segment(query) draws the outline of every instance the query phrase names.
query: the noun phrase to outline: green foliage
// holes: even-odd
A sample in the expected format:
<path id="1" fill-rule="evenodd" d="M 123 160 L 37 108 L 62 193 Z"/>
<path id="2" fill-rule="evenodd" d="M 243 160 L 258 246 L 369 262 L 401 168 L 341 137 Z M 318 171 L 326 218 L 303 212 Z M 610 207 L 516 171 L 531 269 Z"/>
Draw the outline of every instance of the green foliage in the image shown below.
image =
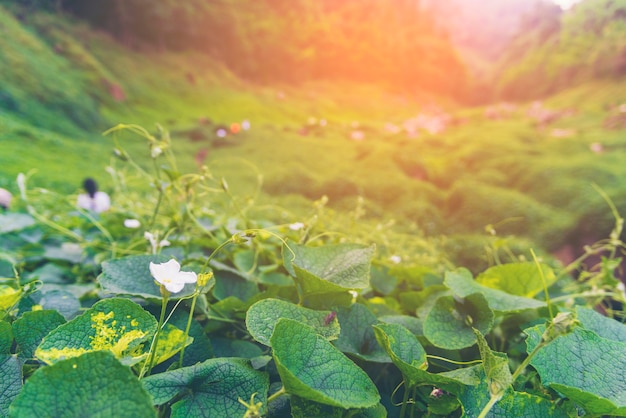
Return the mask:
<path id="1" fill-rule="evenodd" d="M 74 358 L 60 361 L 54 365 L 40 369 L 28 380 L 23 389 L 9 408 L 9 417 L 34 417 L 45 415 L 75 417 L 98 417 L 117 416 L 129 414 L 138 417 L 155 417 L 156 415 L 151 403 L 151 398 L 128 367 L 121 365 L 110 352 L 96 351 Z"/>
<path id="2" fill-rule="evenodd" d="M 156 405 L 162 405 L 174 399 L 171 409 L 171 417 L 199 416 L 204 415 L 224 417 L 231 416 L 243 416 L 246 412 L 246 408 L 242 401 L 252 399 L 266 405 L 266 394 L 269 388 L 268 377 L 266 373 L 255 370 L 251 367 L 249 361 L 241 359 L 211 359 L 204 362 L 188 367 L 162 373 L 145 378 L 142 382 Z"/>

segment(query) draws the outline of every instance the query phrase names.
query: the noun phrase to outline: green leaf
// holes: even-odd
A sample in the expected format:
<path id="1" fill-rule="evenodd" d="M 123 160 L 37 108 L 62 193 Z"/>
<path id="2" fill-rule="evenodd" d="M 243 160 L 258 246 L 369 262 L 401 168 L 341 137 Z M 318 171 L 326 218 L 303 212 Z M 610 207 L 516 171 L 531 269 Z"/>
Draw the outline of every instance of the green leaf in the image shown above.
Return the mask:
<path id="1" fill-rule="evenodd" d="M 291 395 L 290 399 L 291 409 L 291 414 L 292 418 L 340 418 L 344 417 L 355 418 L 387 418 L 387 412 L 384 406 L 380 404 L 373 407 L 361 409 L 351 409 L 346 411 L 345 409 L 322 404 L 301 398 L 297 396 Z"/>
<path id="2" fill-rule="evenodd" d="M 280 377 L 287 392 L 310 400 L 329 405 L 345 408 L 364 408 L 373 407 L 378 404 L 380 397 L 376 387 L 365 372 L 345 356 L 323 337 L 317 334 L 313 328 L 299 322 L 289 319 L 280 319 L 276 325 L 270 341 L 273 348 L 273 355 Z"/>
<path id="3" fill-rule="evenodd" d="M 546 289 L 556 281 L 556 276 L 551 268 L 544 264 L 540 264 L 541 273 L 534 262 L 518 262 L 516 263 L 504 264 L 493 266 L 481 273 L 476 278 L 476 282 L 489 288 L 501 290 L 507 293 L 514 295 L 531 298 L 544 289 L 544 279 Z"/>
<path id="4" fill-rule="evenodd" d="M 626 378 L 624 374 L 626 367 L 626 343 L 605 339 L 594 332 L 577 327 L 571 333 L 559 337 L 538 351 L 529 363 L 538 371 L 543 384 L 550 387 L 579 404 L 588 413 L 594 415 L 609 415 L 626 416 Z M 523 331 L 527 334 L 527 352 L 531 352 L 539 344 L 545 327 L 539 325 Z"/>
<path id="5" fill-rule="evenodd" d="M 576 310 L 577 314 L 577 318 L 581 323 L 584 328 L 593 331 L 603 338 L 626 343 L 626 325 L 613 319 L 607 317 L 591 309 L 578 306 Z"/>
<path id="6" fill-rule="evenodd" d="M 50 332 L 66 322 L 66 321 L 58 312 L 50 310 L 26 312 L 18 319 L 12 325 L 14 337 L 18 346 L 19 353 L 19 357 L 23 359 L 30 359 L 34 358 L 36 349 L 39 345 L 44 337 L 50 333 Z"/>
<path id="7" fill-rule="evenodd" d="M 17 396 L 22 389 L 22 363 L 14 356 L 1 354 L 0 359 L 0 416 L 4 417 L 8 416 L 9 406 Z"/>
<path id="8" fill-rule="evenodd" d="M 10 417 L 28 418 L 53 417 L 75 418 L 129 416 L 140 418 L 147 417 L 156 417 L 156 412 L 152 405 L 151 398 L 128 367 L 121 365 L 110 352 L 101 351 L 84 354 L 78 357 L 60 361 L 51 366 L 40 368 L 28 379 L 22 390 L 10 407 Z"/>
<path id="9" fill-rule="evenodd" d="M 18 288 L 4 284 L 0 284 L 0 311 L 7 311 L 15 305 L 20 299 L 22 295 L 21 288 Z"/>
<path id="10" fill-rule="evenodd" d="M 377 341 L 385 350 L 393 362 L 407 380 L 407 386 L 411 387 L 419 382 L 412 380 L 415 376 L 414 369 L 425 370 L 428 366 L 425 350 L 414 335 L 407 329 L 401 325 L 393 324 L 378 324 L 373 327 Z"/>
<path id="11" fill-rule="evenodd" d="M 292 303 L 276 299 L 264 299 L 254 304 L 248 309 L 246 317 L 246 327 L 253 338 L 264 345 L 270 345 L 270 338 L 274 330 L 275 325 L 279 318 L 287 318 L 299 321 L 313 327 L 317 333 L 323 336 L 328 340 L 336 340 L 340 333 L 340 328 L 339 323 L 334 315 L 331 311 L 317 311 L 299 306 Z"/>
<path id="12" fill-rule="evenodd" d="M 231 358 L 230 359 L 216 358 L 191 366 L 146 377 L 142 381 L 146 389 L 152 396 L 156 405 L 163 405 L 178 396 L 177 400 L 172 406 L 171 418 L 182 417 L 242 417 L 246 411 L 246 407 L 238 399 L 248 402 L 254 393 L 256 402 L 262 402 L 265 410 L 267 402 L 267 393 L 269 389 L 269 379 L 267 374 L 253 369 L 248 360 Z"/>
<path id="13" fill-rule="evenodd" d="M 372 326 L 378 323 L 377 319 L 366 306 L 359 303 L 355 303 L 349 308 L 338 308 L 337 315 L 341 329 L 341 334 L 334 344 L 342 352 L 351 354 L 357 357 L 368 361 L 384 363 L 390 362 L 389 356 L 377 342 Z"/>
<path id="14" fill-rule="evenodd" d="M 371 260 L 375 250 L 374 246 L 365 246 L 357 244 L 349 244 L 327 245 L 319 247 L 313 247 L 301 246 L 289 241 L 288 246 L 283 246 L 283 254 L 284 266 L 293 277 L 305 295 L 341 292 L 351 289 L 362 289 L 369 286 Z M 292 253 L 289 249 L 295 253 L 295 259 Z"/>
<path id="15" fill-rule="evenodd" d="M 481 285 L 473 280 L 471 272 L 466 269 L 459 269 L 453 272 L 446 272 L 445 277 L 444 284 L 457 295 L 463 298 L 475 293 L 482 293 L 485 297 L 491 309 L 497 312 L 508 313 L 514 313 L 529 309 L 534 309 L 546 306 L 544 302 L 533 299 L 508 294 L 508 293 Z"/>
<path id="16" fill-rule="evenodd" d="M 5 321 L 0 321 L 0 355 L 10 354 L 11 349 L 13 341 L 12 327 L 10 323 Z"/>
<path id="17" fill-rule="evenodd" d="M 463 299 L 451 296 L 442 296 L 437 299 L 433 307 L 425 318 L 423 326 L 424 336 L 435 346 L 447 349 L 459 349 L 469 347 L 477 342 L 472 328 L 477 328 L 483 333 L 487 333 L 493 325 L 494 314 L 489 307 L 486 298 L 481 293 L 469 294 Z"/>
<path id="18" fill-rule="evenodd" d="M 488 345 L 482 333 L 478 330 L 474 328 L 474 332 L 476 336 L 488 387 L 489 391 L 492 396 L 501 397 L 504 393 L 513 383 L 508 361 L 507 355 L 503 353 L 493 352 Z"/>
<path id="19" fill-rule="evenodd" d="M 475 368 L 458 369 L 448 372 L 435 374 L 426 371 L 428 364 L 425 351 L 417 339 L 408 329 L 396 324 L 377 324 L 374 328 L 378 342 L 386 351 L 393 362 L 402 374 L 409 388 L 419 384 L 430 384 L 456 392 L 461 385 L 470 385 L 475 384 L 479 381 L 476 377 Z"/>
<path id="20" fill-rule="evenodd" d="M 211 338 L 211 342 L 215 357 L 231 357 L 254 358 L 262 355 L 263 351 L 261 347 L 253 342 L 245 340 L 222 338 Z"/>
<path id="21" fill-rule="evenodd" d="M 557 404 L 547 399 L 523 392 L 516 392 L 509 388 L 504 392 L 502 397 L 491 409 L 485 418 L 518 417 L 549 418 L 568 418 L 576 415 L 571 415 L 565 407 Z M 480 384 L 474 385 L 463 386 L 459 396 L 459 400 L 463 407 L 465 417 L 477 417 L 489 401 L 490 395 L 486 377 L 481 367 L 480 376 Z"/>
<path id="22" fill-rule="evenodd" d="M 140 255 L 138 256 L 132 256 L 106 261 L 102 263 L 102 274 L 98 277 L 98 281 L 102 287 L 104 292 L 119 295 L 127 295 L 145 298 L 161 299 L 160 287 L 156 283 L 150 272 L 149 267 L 150 262 L 157 263 L 163 263 L 169 261 L 171 257 L 163 255 Z M 191 295 L 195 290 L 195 284 L 187 283 L 181 292 L 177 293 L 171 294 L 170 299 L 176 299 Z"/>
<path id="23" fill-rule="evenodd" d="M 212 294 L 219 300 L 223 300 L 229 297 L 235 297 L 244 302 L 255 296 L 259 292 L 258 285 L 241 277 L 240 276 L 227 271 L 215 271 L 215 277 L 216 283 Z"/>
<path id="24" fill-rule="evenodd" d="M 38 302 L 45 310 L 54 310 L 60 313 L 67 320 L 72 319 L 78 313 L 81 308 L 80 301 L 73 294 L 63 290 L 51 290 L 44 293 L 42 299 Z"/>
<path id="25" fill-rule="evenodd" d="M 104 350 L 111 351 L 119 359 L 127 358 L 124 362 L 133 363 L 138 359 L 135 353 L 137 347 L 147 341 L 155 333 L 157 326 L 157 320 L 137 304 L 127 299 L 118 298 L 100 300 L 81 315 L 71 321 L 56 328 L 45 337 L 35 352 L 35 356 L 46 363 L 51 364 L 63 359 L 78 356 L 86 352 Z"/>
<path id="26" fill-rule="evenodd" d="M 31 216 L 27 214 L 12 212 L 4 214 L 0 214 L 0 234 L 4 234 L 10 232 L 22 230 L 35 224 L 35 219 Z"/>

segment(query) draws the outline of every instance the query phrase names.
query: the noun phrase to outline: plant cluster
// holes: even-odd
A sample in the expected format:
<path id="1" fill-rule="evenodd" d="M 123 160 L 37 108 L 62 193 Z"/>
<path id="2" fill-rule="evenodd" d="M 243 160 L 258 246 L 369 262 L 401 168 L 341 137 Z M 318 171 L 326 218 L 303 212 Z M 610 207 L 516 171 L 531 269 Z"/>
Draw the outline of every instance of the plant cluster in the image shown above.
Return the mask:
<path id="1" fill-rule="evenodd" d="M 612 206 L 616 224 L 609 238 L 588 247 L 586 254 L 565 269 L 555 269 L 531 253 L 528 261 L 500 262 L 475 275 L 461 266 L 409 263 L 399 256 L 386 254 L 385 231 L 375 243 L 368 234 L 333 234 L 323 224 L 325 199 L 315 202 L 311 218 L 277 223 L 283 215 L 253 217 L 254 196 L 234 196 L 224 178 L 216 178 L 205 166 L 199 173 L 180 174 L 166 130 L 155 135 L 138 126 L 119 125 L 106 133 L 114 137 L 117 160 L 109 169 L 116 185 L 117 208 L 100 216 L 72 206 L 64 197 L 28 187 L 28 175 L 19 176 L 22 211 L 0 215 L 0 375 L 0 414 L 12 417 L 161 416 L 263 417 L 510 416 L 558 417 L 626 415 L 626 385 L 622 371 L 626 365 L 626 327 L 616 319 L 623 318 L 624 287 L 614 275 L 620 260 L 622 220 Z M 146 140 L 152 166 L 139 165 L 125 149 L 116 134 L 127 130 Z M 599 268 L 579 272 L 577 281 L 569 275 L 590 256 L 601 256 Z M 138 180 L 150 183 L 154 196 L 136 195 L 128 185 Z"/>

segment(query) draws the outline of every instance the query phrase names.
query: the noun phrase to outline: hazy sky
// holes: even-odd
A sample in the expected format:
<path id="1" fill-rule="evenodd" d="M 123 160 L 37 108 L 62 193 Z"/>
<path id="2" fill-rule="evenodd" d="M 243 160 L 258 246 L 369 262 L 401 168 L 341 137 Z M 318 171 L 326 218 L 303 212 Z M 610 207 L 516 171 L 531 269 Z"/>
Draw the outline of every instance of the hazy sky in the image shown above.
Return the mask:
<path id="1" fill-rule="evenodd" d="M 565 9 L 570 7 L 575 3 L 579 2 L 581 0 L 552 0 L 556 3 Z"/>

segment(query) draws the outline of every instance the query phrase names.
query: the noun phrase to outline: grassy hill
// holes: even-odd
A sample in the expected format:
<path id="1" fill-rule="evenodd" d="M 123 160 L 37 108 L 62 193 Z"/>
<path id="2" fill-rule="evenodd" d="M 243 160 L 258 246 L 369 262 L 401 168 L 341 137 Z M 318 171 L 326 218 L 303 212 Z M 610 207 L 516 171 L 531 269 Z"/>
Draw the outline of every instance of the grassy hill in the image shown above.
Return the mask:
<path id="1" fill-rule="evenodd" d="M 477 252 L 484 255 L 487 243 L 511 235 L 530 240 L 538 247 L 552 251 L 588 240 L 606 237 L 615 222 L 607 205 L 592 183 L 606 192 L 622 213 L 626 211 L 626 193 L 622 188 L 624 147 L 623 116 L 618 105 L 626 102 L 626 93 L 615 80 L 595 81 L 534 104 L 526 102 L 468 109 L 433 94 L 391 94 L 378 87 L 344 82 L 309 82 L 298 85 L 262 85 L 243 81 L 219 63 L 201 54 L 129 50 L 104 34 L 72 20 L 45 13 L 17 16 L 0 8 L 0 18 L 8 34 L 0 40 L 2 79 L 0 186 L 16 192 L 15 175 L 35 169 L 30 185 L 68 194 L 77 192 L 85 175 L 97 178 L 105 190 L 113 191 L 113 182 L 105 167 L 115 164 L 113 136 L 102 137 L 101 132 L 119 123 L 140 125 L 157 134 L 157 124 L 170 132 L 181 170 L 196 172 L 204 163 L 216 178 L 225 177 L 236 195 L 256 198 L 259 205 L 278 204 L 302 214 L 310 210 L 310 202 L 328 195 L 330 208 L 350 214 L 361 204 L 361 221 L 391 222 L 396 230 L 433 237 L 445 236 L 442 246 L 452 260 L 483 265 L 487 260 L 472 260 Z M 145 141 L 127 132 L 114 137 L 146 168 L 152 164 Z M 215 127 L 249 119 L 253 129 L 222 140 L 215 135 Z M 140 179 L 129 179 L 139 191 L 151 188 Z M 528 244 L 522 239 L 508 242 L 523 251 Z"/>

